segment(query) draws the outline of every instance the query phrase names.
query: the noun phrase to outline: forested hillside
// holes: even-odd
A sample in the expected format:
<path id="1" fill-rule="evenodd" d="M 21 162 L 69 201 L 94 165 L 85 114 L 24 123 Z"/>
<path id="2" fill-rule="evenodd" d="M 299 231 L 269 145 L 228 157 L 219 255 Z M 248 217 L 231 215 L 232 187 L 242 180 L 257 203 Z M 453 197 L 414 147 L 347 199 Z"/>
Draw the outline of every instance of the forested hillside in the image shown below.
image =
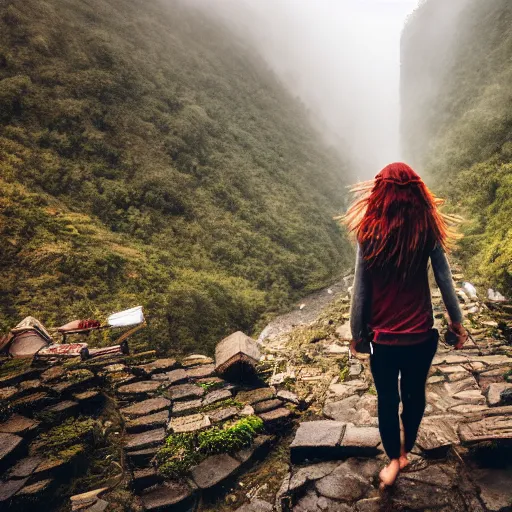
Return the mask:
<path id="1" fill-rule="evenodd" d="M 485 284 L 496 286 L 510 296 L 512 291 L 512 4 L 509 0 L 425 0 L 409 19 L 402 36 L 401 98 L 402 102 L 402 141 L 408 160 L 431 179 L 439 194 L 449 198 L 453 208 L 462 213 L 467 221 L 462 228 L 466 236 L 460 244 L 458 254 L 469 267 L 471 274 Z"/>
<path id="2" fill-rule="evenodd" d="M 139 0 L 6 0 L 0 4 L 0 329 L 7 329 L 30 313 L 51 327 L 74 318 L 96 317 L 138 304 L 145 305 L 150 324 L 144 338 L 153 346 L 169 351 L 210 350 L 214 343 L 237 328 L 250 332 L 266 312 L 278 310 L 300 295 L 325 284 L 346 270 L 351 251 L 332 215 L 344 206 L 345 163 L 312 132 L 305 111 L 285 91 L 254 52 L 216 22 L 175 1 Z"/>

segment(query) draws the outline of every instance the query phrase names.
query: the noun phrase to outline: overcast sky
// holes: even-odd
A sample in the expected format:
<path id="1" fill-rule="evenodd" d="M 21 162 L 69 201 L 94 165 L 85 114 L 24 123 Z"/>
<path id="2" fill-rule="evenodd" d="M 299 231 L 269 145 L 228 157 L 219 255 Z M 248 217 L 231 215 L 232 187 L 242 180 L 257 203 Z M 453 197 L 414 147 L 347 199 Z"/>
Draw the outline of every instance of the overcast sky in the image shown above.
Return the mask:
<path id="1" fill-rule="evenodd" d="M 406 18 L 418 4 L 418 0 L 203 0 L 209 8 L 215 8 L 253 38 L 260 51 L 289 88 L 320 118 L 326 138 L 340 147 L 339 138 L 344 139 L 360 164 L 358 175 L 362 178 L 372 177 L 387 163 L 400 159 L 399 142 L 399 52 L 400 34 Z"/>

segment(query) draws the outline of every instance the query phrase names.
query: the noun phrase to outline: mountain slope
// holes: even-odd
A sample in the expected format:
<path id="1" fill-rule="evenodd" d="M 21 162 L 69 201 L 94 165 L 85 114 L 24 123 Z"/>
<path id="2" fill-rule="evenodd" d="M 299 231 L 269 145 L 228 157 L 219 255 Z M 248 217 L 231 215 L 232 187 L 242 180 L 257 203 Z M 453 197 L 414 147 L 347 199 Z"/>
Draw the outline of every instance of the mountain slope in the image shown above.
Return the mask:
<path id="1" fill-rule="evenodd" d="M 402 37 L 402 142 L 408 159 L 429 176 L 440 194 L 448 197 L 452 206 L 468 220 L 463 227 L 466 236 L 460 246 L 459 254 L 482 284 L 497 286 L 509 295 L 512 291 L 512 140 L 512 4 L 506 0 L 456 0 L 449 2 L 426 0 L 415 12 L 407 24 Z"/>
<path id="2" fill-rule="evenodd" d="M 0 229 L 1 329 L 30 313 L 52 326 L 75 316 L 95 316 L 142 302 L 151 318 L 145 341 L 169 351 L 211 348 L 214 342 L 236 328 L 250 331 L 265 312 L 279 310 L 297 296 L 325 284 L 343 271 L 351 254 L 343 234 L 330 217 L 343 206 L 346 167 L 310 128 L 306 113 L 284 90 L 256 54 L 217 22 L 180 3 L 137 0 L 11 0 L 0 5 Z"/>

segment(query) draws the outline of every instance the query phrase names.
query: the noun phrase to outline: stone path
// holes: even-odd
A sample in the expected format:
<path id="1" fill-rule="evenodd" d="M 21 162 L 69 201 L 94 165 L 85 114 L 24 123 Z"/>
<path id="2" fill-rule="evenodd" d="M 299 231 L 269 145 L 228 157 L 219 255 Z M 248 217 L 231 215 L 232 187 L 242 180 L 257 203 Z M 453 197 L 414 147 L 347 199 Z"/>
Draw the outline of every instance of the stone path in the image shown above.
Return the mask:
<path id="1" fill-rule="evenodd" d="M 348 325 L 349 299 L 340 294 L 313 322 L 272 338 L 263 347 L 264 355 L 257 368 L 262 382 L 247 388 L 216 376 L 213 359 L 196 354 L 181 359 L 156 358 L 153 352 L 129 356 L 119 355 L 82 362 L 78 360 L 43 362 L 0 360 L 0 509 L 12 511 L 35 509 L 54 510 L 69 498 L 72 510 L 102 512 L 112 506 L 117 510 L 192 511 L 240 512 L 305 511 L 420 511 L 503 512 L 510 509 L 512 421 L 512 346 L 505 337 L 512 313 L 510 304 L 486 304 L 471 300 L 461 292 L 461 304 L 475 340 L 456 352 L 441 343 L 428 379 L 426 412 L 413 455 L 413 467 L 401 474 L 393 490 L 379 494 L 377 474 L 386 461 L 378 435 L 377 399 L 366 359 L 348 359 L 349 330 Z M 242 447 L 231 448 L 228 442 L 209 453 L 197 452 L 179 475 L 165 470 L 163 461 L 180 462 L 190 457 L 185 448 L 172 451 L 172 459 L 158 458 L 167 446 L 175 448 L 180 439 L 214 436 L 250 417 L 263 421 L 263 428 Z M 441 328 L 443 311 L 438 290 L 432 291 L 437 326 Z"/>
<path id="2" fill-rule="evenodd" d="M 466 322 L 473 334 L 474 342 L 468 341 L 463 350 L 455 351 L 441 343 L 433 363 L 427 386 L 427 408 L 413 456 L 414 464 L 400 476 L 394 488 L 379 495 L 377 474 L 386 461 L 378 435 L 377 400 L 366 358 L 348 360 L 350 333 L 348 322 L 349 298 L 341 299 L 317 321 L 290 336 L 284 336 L 268 344 L 266 360 L 273 365 L 270 379 L 279 387 L 283 381 L 311 406 L 300 424 L 290 447 L 291 468 L 277 495 L 275 505 L 276 510 L 311 511 L 367 511 L 390 510 L 496 511 L 511 510 L 512 468 L 508 459 L 508 470 L 477 465 L 473 456 L 486 450 L 490 442 L 496 451 L 509 449 L 512 438 L 512 347 L 499 330 L 511 318 L 509 306 L 486 305 L 470 299 L 459 291 Z M 433 301 L 437 327 L 442 328 L 443 310 L 439 290 L 433 289 Z"/>

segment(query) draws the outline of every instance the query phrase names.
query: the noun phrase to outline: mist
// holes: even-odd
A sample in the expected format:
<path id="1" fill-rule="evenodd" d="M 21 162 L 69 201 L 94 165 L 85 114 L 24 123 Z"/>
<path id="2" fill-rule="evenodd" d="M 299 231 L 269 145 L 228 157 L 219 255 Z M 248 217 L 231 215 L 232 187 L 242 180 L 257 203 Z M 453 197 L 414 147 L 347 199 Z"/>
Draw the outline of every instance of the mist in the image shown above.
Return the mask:
<path id="1" fill-rule="evenodd" d="M 418 4 L 417 0 L 195 0 L 198 5 L 224 18 L 233 28 L 250 39 L 257 49 L 288 89 L 304 103 L 310 112 L 312 120 L 328 142 L 353 162 L 353 178 L 363 179 L 371 178 L 387 163 L 401 159 L 399 132 L 400 35 L 406 19 Z"/>

